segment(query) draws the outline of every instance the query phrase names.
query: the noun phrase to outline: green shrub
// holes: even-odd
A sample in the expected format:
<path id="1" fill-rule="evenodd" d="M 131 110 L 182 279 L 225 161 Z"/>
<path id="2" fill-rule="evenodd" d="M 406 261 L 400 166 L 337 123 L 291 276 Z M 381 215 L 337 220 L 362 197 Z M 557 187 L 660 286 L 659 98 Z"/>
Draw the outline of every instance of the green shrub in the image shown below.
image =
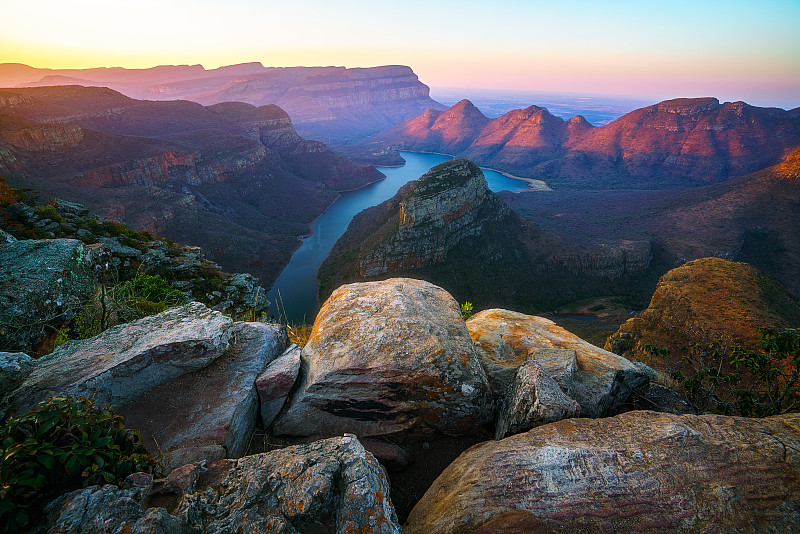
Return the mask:
<path id="1" fill-rule="evenodd" d="M 34 207 L 34 212 L 41 218 L 46 219 L 50 219 L 56 222 L 62 222 L 65 220 L 63 218 L 53 206 L 48 204 L 47 204 Z"/>
<path id="2" fill-rule="evenodd" d="M 734 413 L 746 416 L 769 416 L 796 410 L 800 405 L 800 329 L 788 329 L 781 331 L 768 327 L 758 328 L 761 338 L 761 350 L 751 350 L 736 346 L 728 347 L 716 342 L 690 351 L 683 358 L 683 363 L 687 364 L 691 370 L 688 376 L 677 370 L 672 372 L 672 378 L 681 383 L 687 395 L 700 410 L 713 409 L 726 414 Z M 652 351 L 666 351 L 647 345 L 646 349 Z"/>
<path id="3" fill-rule="evenodd" d="M 118 317 L 118 322 L 127 322 L 135 319 L 162 312 L 171 307 L 186 303 L 187 299 L 184 294 L 170 285 L 165 279 L 158 275 L 149 275 L 139 274 L 133 279 L 118 285 L 112 290 L 113 308 Z"/>
<path id="4" fill-rule="evenodd" d="M 469 300 L 460 305 L 460 310 L 462 314 L 464 321 L 468 320 L 473 314 L 473 305 Z"/>
<path id="5" fill-rule="evenodd" d="M 156 460 L 149 456 L 143 445 L 142 437 L 137 431 L 125 428 L 123 418 L 107 408 L 97 408 L 92 399 L 76 399 L 68 396 L 49 399 L 24 415 L 8 418 L 0 432 L 0 532 L 17 532 L 41 515 L 43 506 L 56 497 L 69 491 L 92 485 L 122 482 L 129 474 L 140 471 L 152 471 L 156 466 Z"/>

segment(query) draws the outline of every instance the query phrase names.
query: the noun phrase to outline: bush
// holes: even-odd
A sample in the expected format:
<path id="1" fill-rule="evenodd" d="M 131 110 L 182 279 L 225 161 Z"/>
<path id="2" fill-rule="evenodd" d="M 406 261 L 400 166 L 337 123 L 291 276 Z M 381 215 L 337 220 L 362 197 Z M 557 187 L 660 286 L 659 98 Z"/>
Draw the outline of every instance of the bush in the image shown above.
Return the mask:
<path id="1" fill-rule="evenodd" d="M 473 305 L 469 300 L 460 305 L 460 310 L 462 314 L 464 321 L 468 320 L 473 314 Z"/>
<path id="2" fill-rule="evenodd" d="M 768 327 L 758 328 L 761 338 L 761 350 L 751 350 L 736 346 L 728 347 L 716 342 L 694 350 L 682 358 L 691 370 L 688 376 L 679 371 L 672 371 L 672 377 L 681 383 L 687 395 L 700 410 L 713 409 L 726 414 L 735 413 L 746 416 L 769 416 L 796 410 L 800 405 L 800 329 L 788 329 L 781 331 Z M 648 345 L 644 347 L 652 352 L 665 350 Z"/>
<path id="3" fill-rule="evenodd" d="M 173 287 L 159 275 L 147 275 L 139 274 L 134 279 L 124 282 L 113 289 L 113 305 L 119 322 L 126 322 L 150 315 L 162 312 L 171 307 L 186 303 L 187 299 L 183 293 Z"/>
<path id="4" fill-rule="evenodd" d="M 95 407 L 92 399 L 75 399 L 67 396 L 53 398 L 42 402 L 39 407 L 21 416 L 8 418 L 0 432 L 0 532 L 17 532 L 41 515 L 43 507 L 54 498 L 66 492 L 92 485 L 121 482 L 130 474 L 140 471 L 152 471 L 157 463 L 145 450 L 141 436 L 137 431 L 125 428 L 123 418 L 106 408 Z"/>

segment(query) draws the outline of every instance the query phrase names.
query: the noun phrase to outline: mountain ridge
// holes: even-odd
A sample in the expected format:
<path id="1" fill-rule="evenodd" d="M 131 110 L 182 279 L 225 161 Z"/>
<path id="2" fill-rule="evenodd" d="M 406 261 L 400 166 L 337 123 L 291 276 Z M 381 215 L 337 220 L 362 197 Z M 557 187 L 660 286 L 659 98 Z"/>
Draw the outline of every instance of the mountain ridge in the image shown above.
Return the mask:
<path id="1" fill-rule="evenodd" d="M 800 109 L 760 108 L 741 102 L 720 103 L 715 97 L 673 99 L 635 110 L 604 126 L 594 127 L 578 115 L 566 121 L 537 106 L 513 110 L 498 118 L 489 120 L 482 128 L 453 128 L 459 122 L 450 118 L 446 137 L 461 139 L 462 144 L 457 146 L 445 143 L 442 136 L 425 134 L 445 129 L 440 115 L 424 114 L 404 122 L 372 138 L 370 142 L 387 144 L 395 148 L 431 152 L 444 152 L 474 160 L 479 164 L 521 176 L 545 180 L 552 186 L 587 188 L 670 188 L 712 183 L 747 174 L 777 163 L 800 144 Z M 460 102 L 449 110 L 452 115 L 468 107 Z"/>

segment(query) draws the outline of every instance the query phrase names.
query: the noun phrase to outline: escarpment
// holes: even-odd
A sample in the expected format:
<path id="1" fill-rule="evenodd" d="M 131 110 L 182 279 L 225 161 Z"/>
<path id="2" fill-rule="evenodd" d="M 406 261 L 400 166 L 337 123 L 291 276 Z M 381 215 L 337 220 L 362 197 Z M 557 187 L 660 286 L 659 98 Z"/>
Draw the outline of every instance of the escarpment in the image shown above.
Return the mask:
<path id="1" fill-rule="evenodd" d="M 338 191 L 356 188 L 384 178 L 373 166 L 358 164 L 332 152 L 325 144 L 300 137 L 287 113 L 275 105 L 256 106 L 235 101 L 207 107 L 187 101 L 156 102 L 134 100 L 110 89 L 99 87 L 59 86 L 0 90 L 0 173 L 7 176 L 12 186 L 33 188 L 46 196 L 81 202 L 101 216 L 153 231 L 170 239 L 203 247 L 209 256 L 229 271 L 248 272 L 271 284 L 290 257 L 299 236 L 309 233 L 308 225 L 334 200 Z"/>

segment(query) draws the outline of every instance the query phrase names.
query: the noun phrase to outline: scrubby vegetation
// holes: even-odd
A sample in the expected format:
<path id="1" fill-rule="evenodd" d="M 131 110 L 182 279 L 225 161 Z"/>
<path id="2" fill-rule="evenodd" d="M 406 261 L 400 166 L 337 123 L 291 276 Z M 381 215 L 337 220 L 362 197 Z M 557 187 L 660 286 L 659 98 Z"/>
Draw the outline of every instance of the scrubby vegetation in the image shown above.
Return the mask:
<path id="1" fill-rule="evenodd" d="M 701 411 L 716 411 L 721 413 L 763 417 L 797 410 L 800 405 L 800 328 L 780 330 L 768 327 L 758 328 L 761 337 L 760 348 L 755 350 L 736 345 L 730 346 L 717 342 L 691 349 L 683 348 L 682 361 L 691 371 L 672 370 L 671 376 L 680 384 L 690 401 Z M 649 345 L 645 348 L 655 355 L 665 355 L 670 350 Z"/>
<path id="2" fill-rule="evenodd" d="M 146 453 L 141 436 L 136 430 L 127 429 L 121 416 L 114 414 L 108 407 L 97 407 L 91 399 L 75 399 L 67 396 L 52 398 L 42 402 L 39 407 L 23 415 L 8 418 L 0 429 L 0 532 L 18 532 L 41 516 L 43 507 L 54 498 L 66 492 L 96 484 L 121 483 L 129 474 L 140 471 L 152 471 L 157 468 L 157 461 Z"/>

